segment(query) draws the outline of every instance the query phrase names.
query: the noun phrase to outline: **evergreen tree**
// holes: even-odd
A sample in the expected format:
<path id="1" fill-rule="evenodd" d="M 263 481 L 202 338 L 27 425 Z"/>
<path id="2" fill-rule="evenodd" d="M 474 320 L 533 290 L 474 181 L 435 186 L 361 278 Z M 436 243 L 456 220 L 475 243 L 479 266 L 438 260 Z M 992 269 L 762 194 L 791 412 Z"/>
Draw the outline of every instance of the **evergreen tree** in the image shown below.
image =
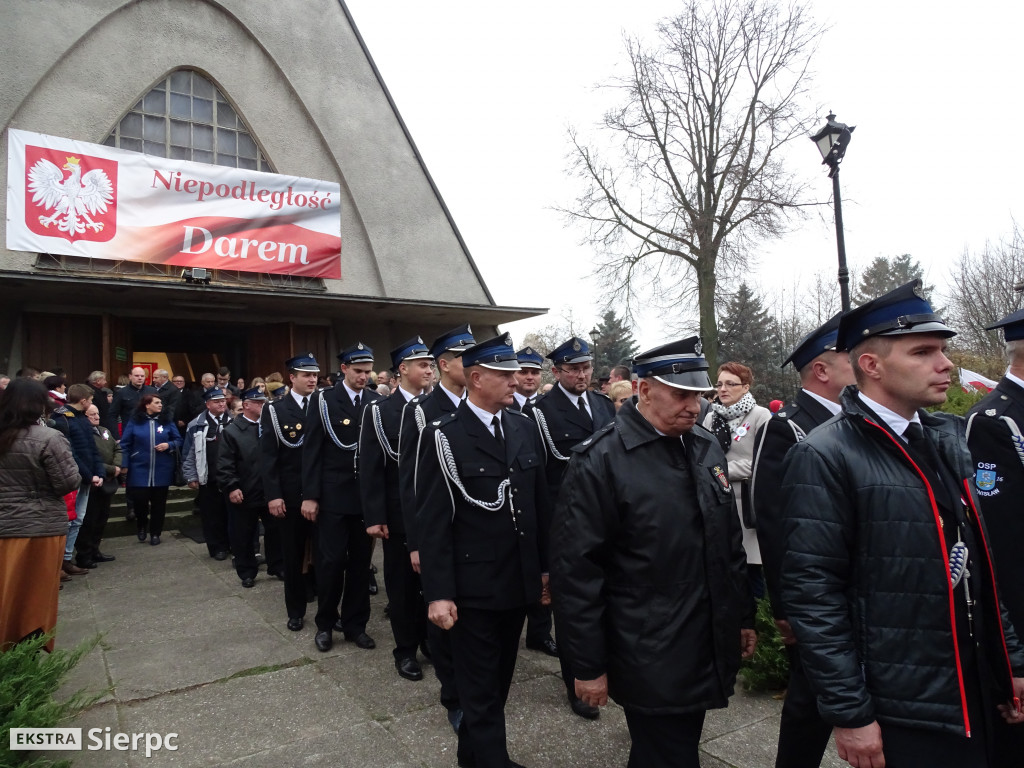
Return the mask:
<path id="1" fill-rule="evenodd" d="M 782 337 L 776 319 L 770 314 L 761 297 L 754 293 L 744 281 L 721 311 L 718 323 L 720 332 L 718 364 L 733 361 L 738 362 L 751 368 L 755 377 L 751 393 L 760 405 L 766 405 L 771 399 L 787 399 L 795 394 L 795 386 L 792 378 L 779 369 L 785 355 L 783 350 Z M 717 372 L 713 370 L 708 372 L 713 378 Z"/>
<path id="2" fill-rule="evenodd" d="M 894 257 L 876 257 L 860 276 L 854 291 L 853 302 L 857 305 L 863 304 L 915 279 L 923 279 L 923 270 L 919 262 L 909 254 L 904 254 Z M 924 285 L 923 290 L 926 299 L 931 303 L 931 297 L 934 286 Z"/>
<path id="3" fill-rule="evenodd" d="M 639 351 L 638 344 L 633 337 L 631 328 L 610 309 L 605 311 L 600 322 L 596 327 L 597 333 L 593 340 L 592 351 L 594 359 L 595 378 L 608 375 L 611 368 L 620 364 L 629 365 L 632 358 Z"/>

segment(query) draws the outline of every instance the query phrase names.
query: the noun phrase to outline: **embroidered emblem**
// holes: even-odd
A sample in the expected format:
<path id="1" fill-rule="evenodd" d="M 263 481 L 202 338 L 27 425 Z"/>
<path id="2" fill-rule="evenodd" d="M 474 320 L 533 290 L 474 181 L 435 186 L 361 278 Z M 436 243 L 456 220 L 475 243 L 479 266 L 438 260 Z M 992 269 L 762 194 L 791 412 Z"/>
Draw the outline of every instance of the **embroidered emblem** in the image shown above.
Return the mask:
<path id="1" fill-rule="evenodd" d="M 351 423 L 350 420 L 351 419 L 346 418 L 341 422 L 343 426 L 347 426 Z"/>
<path id="2" fill-rule="evenodd" d="M 362 342 L 359 342 L 357 345 L 357 349 L 360 350 L 366 349 L 365 348 Z"/>
<path id="3" fill-rule="evenodd" d="M 985 411 L 985 415 L 990 416 L 990 417 L 995 416 L 997 412 L 996 409 L 988 409 Z"/>
<path id="4" fill-rule="evenodd" d="M 574 340 L 572 347 L 574 351 L 578 352 L 581 351 L 581 345 L 579 341 L 580 340 Z"/>
<path id="5" fill-rule="evenodd" d="M 780 417 L 786 417 L 787 415 L 788 414 L 784 411 L 780 411 L 777 415 Z"/>
<path id="6" fill-rule="evenodd" d="M 724 490 L 729 491 L 731 488 L 729 481 L 724 471 L 720 465 L 716 465 L 712 471 L 716 479 Z"/>
<path id="7" fill-rule="evenodd" d="M 694 347 L 694 351 L 697 356 L 700 356 L 702 353 L 702 342 L 698 339 Z"/>
<path id="8" fill-rule="evenodd" d="M 982 491 L 990 491 L 996 486 L 997 475 L 996 471 L 979 469 L 976 473 L 975 483 L 977 488 Z"/>
<path id="9" fill-rule="evenodd" d="M 433 424 L 431 425 L 435 426 L 435 427 L 440 425 L 441 423 L 440 419 L 435 421 L 431 423 Z"/>

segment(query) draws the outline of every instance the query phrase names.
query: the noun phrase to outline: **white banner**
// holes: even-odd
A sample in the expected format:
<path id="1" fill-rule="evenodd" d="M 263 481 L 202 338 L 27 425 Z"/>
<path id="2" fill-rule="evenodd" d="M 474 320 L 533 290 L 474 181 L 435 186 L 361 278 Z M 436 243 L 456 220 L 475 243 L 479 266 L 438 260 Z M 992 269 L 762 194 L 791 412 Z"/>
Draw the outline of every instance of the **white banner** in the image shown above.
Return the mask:
<path id="1" fill-rule="evenodd" d="M 962 391 L 969 393 L 984 392 L 989 392 L 997 386 L 997 382 L 968 369 L 960 367 L 959 373 Z"/>
<path id="2" fill-rule="evenodd" d="M 340 279 L 340 186 L 336 183 L 164 158 L 9 128 L 9 156 L 7 190 L 7 249 L 210 268 Z"/>

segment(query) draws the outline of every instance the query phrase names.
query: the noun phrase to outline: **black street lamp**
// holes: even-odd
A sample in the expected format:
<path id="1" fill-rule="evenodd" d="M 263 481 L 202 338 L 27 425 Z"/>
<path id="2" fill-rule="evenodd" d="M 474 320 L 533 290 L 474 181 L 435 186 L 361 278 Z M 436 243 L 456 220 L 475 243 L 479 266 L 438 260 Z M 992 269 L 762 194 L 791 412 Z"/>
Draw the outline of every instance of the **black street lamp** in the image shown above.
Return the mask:
<path id="1" fill-rule="evenodd" d="M 850 309 L 849 274 L 847 267 L 839 181 L 839 166 L 842 161 L 855 128 L 835 121 L 835 115 L 830 112 L 825 126 L 809 138 L 816 143 L 823 159 L 822 163 L 830 167 L 829 175 L 833 183 L 836 234 L 839 264 L 838 281 L 840 285 L 842 309 L 845 313 Z"/>

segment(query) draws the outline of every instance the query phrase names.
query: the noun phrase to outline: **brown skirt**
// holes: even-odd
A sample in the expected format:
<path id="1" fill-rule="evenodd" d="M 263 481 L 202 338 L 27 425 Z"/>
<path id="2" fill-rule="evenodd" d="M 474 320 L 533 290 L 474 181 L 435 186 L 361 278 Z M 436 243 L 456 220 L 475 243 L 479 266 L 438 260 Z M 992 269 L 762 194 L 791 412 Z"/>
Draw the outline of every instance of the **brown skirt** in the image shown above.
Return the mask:
<path id="1" fill-rule="evenodd" d="M 55 629 L 57 617 L 59 582 L 66 536 L 19 538 L 0 538 L 0 651 L 36 633 L 49 633 Z M 53 640 L 45 648 L 52 652 Z"/>

